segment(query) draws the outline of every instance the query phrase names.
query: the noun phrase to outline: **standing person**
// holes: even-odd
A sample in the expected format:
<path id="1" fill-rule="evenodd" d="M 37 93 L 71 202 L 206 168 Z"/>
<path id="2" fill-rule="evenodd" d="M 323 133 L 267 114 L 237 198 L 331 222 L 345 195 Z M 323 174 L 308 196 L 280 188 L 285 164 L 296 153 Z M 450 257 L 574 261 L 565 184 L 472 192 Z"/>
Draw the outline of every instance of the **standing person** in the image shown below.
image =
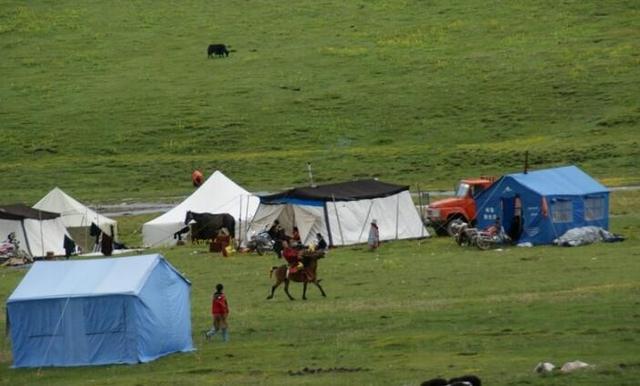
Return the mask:
<path id="1" fill-rule="evenodd" d="M 229 339 L 227 330 L 228 328 L 227 318 L 229 313 L 229 309 L 225 294 L 223 292 L 223 284 L 216 284 L 216 292 L 213 294 L 211 311 L 213 319 L 213 323 L 212 328 L 204 333 L 206 339 L 208 340 L 219 331 L 222 330 L 222 338 L 226 343 Z"/>
<path id="2" fill-rule="evenodd" d="M 111 256 L 113 252 L 113 237 L 109 235 L 104 232 L 102 232 L 101 237 L 101 251 L 104 256 Z"/>
<path id="3" fill-rule="evenodd" d="M 520 196 L 516 195 L 514 199 L 514 213 L 512 221 L 511 228 L 508 235 L 511 239 L 514 244 L 518 241 L 522 232 L 522 202 Z"/>
<path id="4" fill-rule="evenodd" d="M 371 224 L 368 239 L 368 245 L 370 250 L 374 250 L 378 248 L 380 243 L 379 238 L 379 229 L 377 225 L 377 222 L 374 218 L 371 222 Z"/>
<path id="5" fill-rule="evenodd" d="M 324 252 L 327 248 L 328 246 L 321 233 L 317 233 L 316 236 L 316 245 L 315 250 Z"/>
<path id="6" fill-rule="evenodd" d="M 302 245 L 301 240 L 301 238 L 298 227 L 296 226 L 294 226 L 291 238 L 291 244 L 292 246 L 297 248 L 301 246 Z"/>
<path id="7" fill-rule="evenodd" d="M 274 220 L 274 221 L 268 232 L 269 235 L 274 242 L 274 250 L 279 258 L 283 257 L 282 256 L 283 247 L 282 243 L 286 238 L 285 232 L 278 220 Z"/>

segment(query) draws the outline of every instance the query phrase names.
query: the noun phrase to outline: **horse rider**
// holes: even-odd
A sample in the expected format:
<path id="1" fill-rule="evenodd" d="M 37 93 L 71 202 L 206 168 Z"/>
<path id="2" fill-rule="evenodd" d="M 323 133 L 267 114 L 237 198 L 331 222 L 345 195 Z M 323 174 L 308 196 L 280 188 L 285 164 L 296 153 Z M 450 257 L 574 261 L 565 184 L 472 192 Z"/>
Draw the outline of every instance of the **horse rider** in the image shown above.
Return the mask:
<path id="1" fill-rule="evenodd" d="M 297 249 L 290 247 L 288 242 L 285 239 L 282 243 L 283 247 L 282 254 L 284 258 L 287 262 L 287 269 L 285 277 L 288 279 L 290 273 L 294 273 L 299 270 L 305 268 L 300 258 L 299 251 Z"/>

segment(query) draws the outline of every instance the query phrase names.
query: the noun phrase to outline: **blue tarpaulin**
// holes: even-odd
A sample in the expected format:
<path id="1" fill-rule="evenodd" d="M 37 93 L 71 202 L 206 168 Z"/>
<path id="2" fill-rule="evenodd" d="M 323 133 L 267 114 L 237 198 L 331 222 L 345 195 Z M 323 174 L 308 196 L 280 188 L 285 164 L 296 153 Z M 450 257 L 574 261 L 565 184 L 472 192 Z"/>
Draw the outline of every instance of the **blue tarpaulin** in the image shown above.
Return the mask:
<path id="1" fill-rule="evenodd" d="M 566 166 L 557 168 L 505 175 L 476 197 L 477 223 L 478 228 L 485 228 L 493 224 L 499 218 L 506 232 L 514 240 L 520 243 L 549 244 L 570 229 L 586 226 L 596 226 L 608 230 L 609 222 L 609 190 L 576 166 Z"/>
<path id="2" fill-rule="evenodd" d="M 38 261 L 31 268 L 7 301 L 7 314 L 12 344 L 14 367 L 71 366 L 148 362 L 173 352 L 193 351 L 190 315 L 190 282 L 159 254 L 130 257 L 69 261 Z"/>

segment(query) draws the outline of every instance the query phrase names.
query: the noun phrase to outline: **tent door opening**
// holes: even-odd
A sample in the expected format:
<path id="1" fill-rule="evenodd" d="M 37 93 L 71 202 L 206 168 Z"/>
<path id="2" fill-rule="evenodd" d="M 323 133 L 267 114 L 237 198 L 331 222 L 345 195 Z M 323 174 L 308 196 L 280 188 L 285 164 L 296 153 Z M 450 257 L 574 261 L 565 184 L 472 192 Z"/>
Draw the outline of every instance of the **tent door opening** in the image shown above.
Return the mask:
<path id="1" fill-rule="evenodd" d="M 501 222 L 506 233 L 510 237 L 513 242 L 517 242 L 521 235 L 522 231 L 522 205 L 520 197 L 516 195 L 512 197 L 503 197 L 501 200 L 502 213 L 501 218 Z"/>

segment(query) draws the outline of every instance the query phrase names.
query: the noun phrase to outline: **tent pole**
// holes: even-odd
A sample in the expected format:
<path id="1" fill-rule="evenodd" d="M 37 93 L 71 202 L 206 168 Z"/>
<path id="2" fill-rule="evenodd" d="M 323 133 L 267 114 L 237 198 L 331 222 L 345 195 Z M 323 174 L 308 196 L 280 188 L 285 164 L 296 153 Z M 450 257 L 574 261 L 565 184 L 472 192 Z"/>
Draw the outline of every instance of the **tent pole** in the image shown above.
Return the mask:
<path id="1" fill-rule="evenodd" d="M 424 233 L 425 229 L 424 224 L 424 214 L 421 190 L 419 184 L 417 184 L 418 196 L 418 201 L 420 210 L 421 226 L 421 237 L 424 237 Z"/>
<path id="2" fill-rule="evenodd" d="M 364 231 L 366 227 L 373 204 L 373 199 L 372 199 L 364 222 L 361 231 L 360 235 L 358 236 L 358 240 L 359 242 L 361 238 Z"/>
<path id="3" fill-rule="evenodd" d="M 89 233 L 91 225 L 89 223 L 88 227 L 86 226 L 85 227 L 85 233 L 84 231 L 85 240 L 84 247 L 88 246 L 88 241 Z M 86 225 L 86 222 L 88 219 L 88 207 L 85 207 L 85 215 L 83 219 L 81 224 L 84 225 Z M 89 251 L 83 251 L 85 253 Z"/>
<path id="4" fill-rule="evenodd" d="M 252 219 L 250 220 L 248 219 L 249 205 L 251 196 L 249 195 L 247 195 L 247 203 L 245 207 L 245 237 L 249 237 L 247 236 L 249 228 L 249 223 L 246 222 L 251 221 L 252 221 Z"/>
<path id="5" fill-rule="evenodd" d="M 418 203 L 420 210 L 419 209 L 421 219 L 424 223 L 423 209 L 422 202 L 422 196 L 419 184 L 417 184 L 418 196 Z"/>
<path id="6" fill-rule="evenodd" d="M 325 222 L 328 234 L 329 242 L 329 246 L 334 246 L 332 234 L 329 221 L 329 218 L 327 206 L 327 202 L 325 200 L 324 202 L 323 208 L 324 210 Z"/>
<path id="7" fill-rule="evenodd" d="M 396 241 L 398 238 L 399 220 L 399 210 L 400 194 L 397 194 L 396 213 L 396 219 L 395 236 Z"/>
<path id="8" fill-rule="evenodd" d="M 242 238 L 242 216 L 241 218 L 242 212 L 243 196 L 241 195 L 239 195 L 240 202 L 239 209 L 238 222 L 239 222 L 237 239 L 238 243 L 238 245 L 240 245 Z M 235 234 L 235 229 L 234 232 Z"/>
<path id="9" fill-rule="evenodd" d="M 41 241 L 41 246 L 42 256 L 45 256 L 44 247 L 44 243 L 42 226 L 42 222 L 41 213 L 43 213 L 39 210 L 38 209 L 40 231 Z"/>
<path id="10" fill-rule="evenodd" d="M 345 245 L 344 240 L 341 224 L 340 219 L 337 208 L 336 199 L 335 201 L 335 197 L 332 193 L 332 199 L 334 204 L 334 208 L 338 225 L 340 235 L 341 239 L 341 243 L 343 246 Z"/>
<path id="11" fill-rule="evenodd" d="M 28 237 L 24 223 L 24 218 L 20 220 L 23 233 L 25 242 L 26 244 L 27 250 L 30 256 L 33 258 L 33 254 L 29 241 L 29 237 Z"/>

